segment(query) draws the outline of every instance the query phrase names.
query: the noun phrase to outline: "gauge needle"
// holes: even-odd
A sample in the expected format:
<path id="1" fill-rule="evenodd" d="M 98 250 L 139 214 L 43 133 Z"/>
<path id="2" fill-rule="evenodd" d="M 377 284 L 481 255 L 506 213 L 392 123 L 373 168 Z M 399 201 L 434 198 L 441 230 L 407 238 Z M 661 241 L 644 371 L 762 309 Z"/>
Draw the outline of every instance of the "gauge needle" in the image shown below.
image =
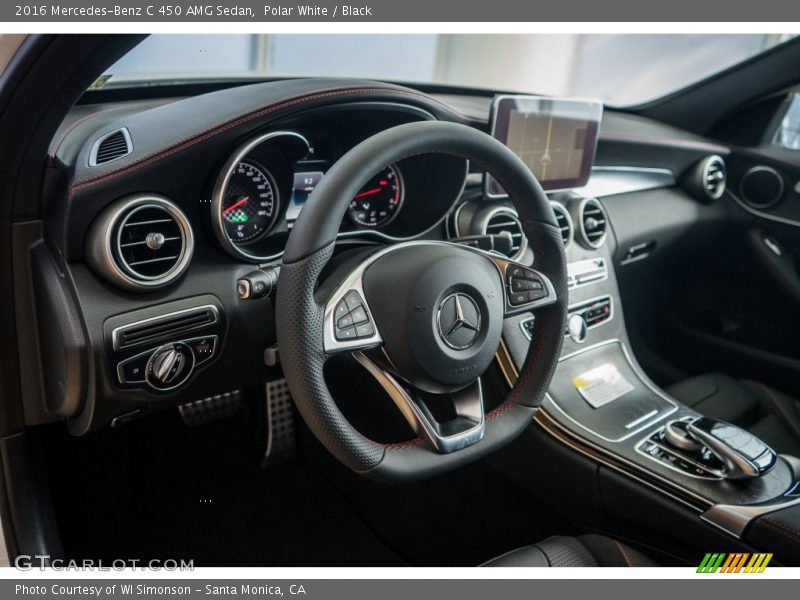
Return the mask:
<path id="1" fill-rule="evenodd" d="M 355 198 L 359 198 L 382 192 L 382 188 L 373 188 L 375 189 L 368 190 L 360 193 L 355 196 Z"/>
<path id="2" fill-rule="evenodd" d="M 224 209 L 223 212 L 225 214 L 229 213 L 229 212 L 243 204 L 249 200 L 249 196 L 246 196 L 242 197 L 236 202 L 232 205 Z"/>

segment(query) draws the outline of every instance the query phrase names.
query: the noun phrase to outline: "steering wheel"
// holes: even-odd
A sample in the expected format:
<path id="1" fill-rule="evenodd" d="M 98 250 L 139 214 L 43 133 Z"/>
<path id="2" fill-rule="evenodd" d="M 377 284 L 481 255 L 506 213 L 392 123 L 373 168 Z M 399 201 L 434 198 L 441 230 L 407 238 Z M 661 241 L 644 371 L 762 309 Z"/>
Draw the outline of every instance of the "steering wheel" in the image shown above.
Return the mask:
<path id="1" fill-rule="evenodd" d="M 283 370 L 296 405 L 314 435 L 338 460 L 357 473 L 384 482 L 412 481 L 452 469 L 484 456 L 513 440 L 529 425 L 550 384 L 560 353 L 567 312 L 567 275 L 564 245 L 549 201 L 533 174 L 511 150 L 495 139 L 468 126 L 442 122 L 421 122 L 397 126 L 377 134 L 354 147 L 331 167 L 306 204 L 289 236 L 279 277 L 276 307 L 277 333 Z M 494 175 L 515 206 L 534 255 L 533 266 L 518 264 L 496 254 L 449 242 L 411 241 L 387 246 L 356 263 L 337 269 L 321 283 L 317 280 L 333 254 L 337 233 L 352 199 L 373 174 L 388 165 L 412 156 L 431 153 L 449 154 L 467 159 Z M 380 444 L 356 430 L 337 407 L 323 376 L 323 366 L 333 354 L 350 352 L 384 388 L 419 437 L 407 443 Z M 480 378 L 494 358 L 501 342 L 503 320 L 515 314 L 535 311 L 535 335 L 517 381 L 501 405 L 485 412 Z M 447 403 L 446 420 L 437 420 L 430 408 L 432 402 Z"/>

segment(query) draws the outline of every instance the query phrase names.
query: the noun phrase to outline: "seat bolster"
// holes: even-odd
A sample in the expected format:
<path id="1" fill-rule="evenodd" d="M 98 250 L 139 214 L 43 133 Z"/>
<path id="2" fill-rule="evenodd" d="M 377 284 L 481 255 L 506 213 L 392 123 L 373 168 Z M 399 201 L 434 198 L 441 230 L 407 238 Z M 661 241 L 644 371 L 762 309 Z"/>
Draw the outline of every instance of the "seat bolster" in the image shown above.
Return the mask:
<path id="1" fill-rule="evenodd" d="M 612 538 L 594 534 L 588 534 L 579 537 L 580 542 L 588 549 L 600 567 L 654 567 L 658 565 L 636 550 Z"/>
<path id="2" fill-rule="evenodd" d="M 517 549 L 486 562 L 480 566 L 491 567 L 651 567 L 657 565 L 637 551 L 611 538 L 599 535 L 591 534 L 578 537 L 554 536 L 536 544 Z"/>

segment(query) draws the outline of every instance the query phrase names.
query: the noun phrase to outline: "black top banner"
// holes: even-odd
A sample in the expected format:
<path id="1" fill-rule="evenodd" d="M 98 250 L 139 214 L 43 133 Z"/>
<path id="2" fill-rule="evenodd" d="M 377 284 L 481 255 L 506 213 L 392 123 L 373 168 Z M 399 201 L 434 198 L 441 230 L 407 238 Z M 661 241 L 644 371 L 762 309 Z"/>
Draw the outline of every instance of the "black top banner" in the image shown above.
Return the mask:
<path id="1" fill-rule="evenodd" d="M 755 2 L 740 0 L 672 0 L 668 2 L 644 2 L 640 0 L 561 0 L 557 1 L 483 0 L 457 0 L 432 2 L 428 0 L 355 0 L 351 3 L 284 0 L 239 0 L 223 3 L 206 3 L 176 0 L 164 2 L 153 0 L 123 0 L 118 3 L 83 0 L 61 0 L 50 3 L 38 2 L 15 2 L 0 4 L 0 18 L 5 22 L 134 22 L 145 23 L 168 22 L 462 22 L 786 22 L 800 21 L 800 5 L 794 0 L 762 0 Z"/>

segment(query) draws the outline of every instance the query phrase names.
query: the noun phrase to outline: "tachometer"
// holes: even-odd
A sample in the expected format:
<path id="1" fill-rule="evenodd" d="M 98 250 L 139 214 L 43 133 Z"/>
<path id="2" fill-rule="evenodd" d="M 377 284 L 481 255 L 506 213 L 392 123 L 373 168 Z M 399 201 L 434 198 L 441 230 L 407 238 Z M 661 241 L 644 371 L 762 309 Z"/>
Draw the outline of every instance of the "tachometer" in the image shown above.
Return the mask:
<path id="1" fill-rule="evenodd" d="M 402 178 L 397 166 L 391 165 L 379 173 L 363 186 L 353 199 L 349 208 L 348 213 L 352 221 L 361 226 L 375 228 L 388 224 L 398 213 L 401 207 L 404 193 Z"/>
<path id="2" fill-rule="evenodd" d="M 233 243 L 240 244 L 257 240 L 270 230 L 278 213 L 278 190 L 272 175 L 266 170 L 250 161 L 245 160 L 239 162 L 233 170 L 225 188 L 222 200 L 222 218 L 227 235 Z"/>

